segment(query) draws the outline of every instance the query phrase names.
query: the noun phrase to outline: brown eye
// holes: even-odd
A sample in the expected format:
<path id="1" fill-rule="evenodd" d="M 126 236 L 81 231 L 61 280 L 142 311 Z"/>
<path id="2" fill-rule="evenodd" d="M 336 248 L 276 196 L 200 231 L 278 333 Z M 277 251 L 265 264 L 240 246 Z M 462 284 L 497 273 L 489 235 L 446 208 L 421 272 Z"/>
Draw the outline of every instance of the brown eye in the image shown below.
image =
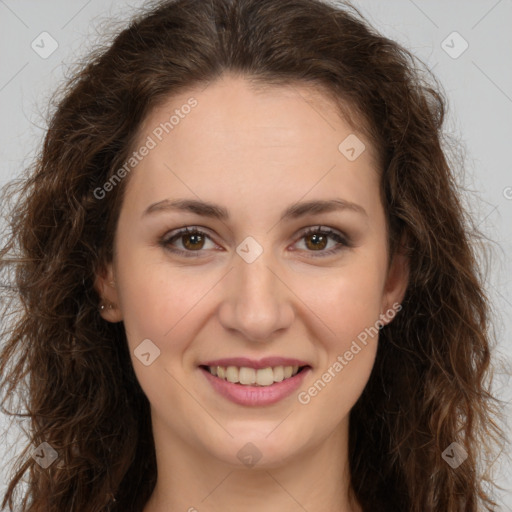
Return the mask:
<path id="1" fill-rule="evenodd" d="M 303 237 L 311 243 L 306 242 L 307 248 L 314 250 L 323 250 L 326 246 L 328 242 L 328 236 L 318 233 L 312 233 Z"/>
<path id="2" fill-rule="evenodd" d="M 192 227 L 187 227 L 165 237 L 160 241 L 160 245 L 171 252 L 187 257 L 200 257 L 206 249 L 205 245 L 207 241 L 213 242 L 210 236 L 198 228 Z M 352 247 L 349 238 L 337 232 L 330 229 L 324 229 L 320 226 L 318 227 L 310 228 L 302 234 L 301 240 L 305 240 L 305 253 L 319 253 L 311 256 L 318 257 L 328 256 L 338 252 L 347 247 Z M 326 250 L 329 245 L 330 239 L 338 243 Z M 181 248 L 175 245 L 181 240 Z"/>
<path id="3" fill-rule="evenodd" d="M 201 234 L 197 233 L 188 234 L 181 235 L 179 236 L 184 240 L 183 245 L 189 250 L 193 250 L 202 249 L 204 242 L 204 238 Z"/>
<path id="4" fill-rule="evenodd" d="M 199 257 L 204 251 L 206 242 L 211 241 L 211 237 L 199 229 L 186 227 L 169 236 L 165 236 L 160 242 L 160 245 L 166 249 L 174 253 L 187 257 Z M 181 248 L 176 246 L 181 240 Z"/>
<path id="5" fill-rule="evenodd" d="M 315 257 L 322 257 L 331 255 L 336 253 L 347 247 L 353 247 L 348 237 L 330 229 L 322 229 L 322 225 L 317 227 L 310 228 L 302 234 L 302 237 L 305 241 L 306 252 L 311 253 L 319 253 L 311 255 Z M 324 250 L 328 247 L 329 240 L 333 240 L 338 243 L 336 244 L 328 250 Z"/>

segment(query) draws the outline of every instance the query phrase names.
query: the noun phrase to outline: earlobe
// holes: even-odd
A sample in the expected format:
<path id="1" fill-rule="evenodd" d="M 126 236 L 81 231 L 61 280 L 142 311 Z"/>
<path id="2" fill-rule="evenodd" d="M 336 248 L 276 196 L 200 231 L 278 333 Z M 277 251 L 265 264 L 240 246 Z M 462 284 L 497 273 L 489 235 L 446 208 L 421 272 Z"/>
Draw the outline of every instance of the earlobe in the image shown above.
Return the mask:
<path id="1" fill-rule="evenodd" d="M 115 323 L 119 322 L 123 320 L 121 311 L 119 305 L 117 286 L 114 275 L 112 264 L 110 262 L 103 270 L 99 271 L 96 275 L 94 286 L 100 298 L 100 303 L 98 306 L 98 311 L 104 320 Z"/>

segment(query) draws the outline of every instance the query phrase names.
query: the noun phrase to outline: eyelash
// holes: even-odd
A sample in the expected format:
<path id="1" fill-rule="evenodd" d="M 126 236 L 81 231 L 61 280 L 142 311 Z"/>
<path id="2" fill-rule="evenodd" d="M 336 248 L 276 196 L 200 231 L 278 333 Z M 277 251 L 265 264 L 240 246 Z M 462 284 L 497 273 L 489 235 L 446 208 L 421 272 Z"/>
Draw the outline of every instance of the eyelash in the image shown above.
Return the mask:
<path id="1" fill-rule="evenodd" d="M 322 254 L 316 255 L 312 254 L 313 257 L 326 257 L 334 254 L 344 249 L 345 248 L 352 247 L 350 240 L 346 237 L 339 233 L 330 229 L 322 229 L 322 225 L 308 228 L 301 235 L 299 239 L 300 240 L 311 234 L 316 234 L 326 236 L 338 242 L 339 245 L 326 251 L 324 250 L 318 252 Z M 197 227 L 191 226 L 180 230 L 171 236 L 164 236 L 160 241 L 160 245 L 170 252 L 186 257 L 202 257 L 198 255 L 204 250 L 191 251 L 189 250 L 186 251 L 172 247 L 171 243 L 176 240 L 178 240 L 185 235 L 190 234 L 198 234 L 213 241 L 209 235 Z M 313 253 L 318 251 L 305 251 Z"/>

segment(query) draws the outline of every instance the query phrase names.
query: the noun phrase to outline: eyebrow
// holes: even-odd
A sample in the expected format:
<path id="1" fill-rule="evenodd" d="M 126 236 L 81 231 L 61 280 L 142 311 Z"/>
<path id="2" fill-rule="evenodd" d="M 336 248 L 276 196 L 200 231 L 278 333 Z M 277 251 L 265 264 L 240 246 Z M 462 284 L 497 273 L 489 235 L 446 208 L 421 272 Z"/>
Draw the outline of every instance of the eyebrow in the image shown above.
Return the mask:
<path id="1" fill-rule="evenodd" d="M 150 205 L 143 213 L 143 217 L 160 212 L 177 211 L 183 211 L 223 221 L 227 221 L 230 216 L 228 210 L 221 206 L 208 202 L 191 199 L 180 199 L 170 200 L 166 199 Z M 337 198 L 328 200 L 317 200 L 295 203 L 286 208 L 281 217 L 280 221 L 295 219 L 309 214 L 314 215 L 338 211 L 351 211 L 362 215 L 368 217 L 366 210 L 361 206 L 355 203 L 342 199 Z"/>

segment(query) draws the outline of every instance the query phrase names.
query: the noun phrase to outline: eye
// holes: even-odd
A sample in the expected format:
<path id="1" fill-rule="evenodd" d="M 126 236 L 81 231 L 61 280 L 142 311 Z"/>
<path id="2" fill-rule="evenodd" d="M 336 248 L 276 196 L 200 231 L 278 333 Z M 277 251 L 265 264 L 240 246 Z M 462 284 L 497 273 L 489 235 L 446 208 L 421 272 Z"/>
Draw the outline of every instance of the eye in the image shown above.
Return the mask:
<path id="1" fill-rule="evenodd" d="M 200 257 L 203 249 L 208 249 L 204 244 L 209 241 L 216 247 L 211 238 L 208 234 L 197 227 L 190 226 L 171 233 L 160 240 L 160 245 L 166 249 L 176 254 L 187 257 Z M 322 226 L 317 226 L 309 228 L 301 234 L 300 240 L 305 239 L 305 251 L 311 253 L 316 252 L 320 254 L 312 254 L 313 257 L 325 257 L 336 253 L 347 247 L 352 247 L 350 240 L 342 234 L 329 228 L 322 228 Z M 329 243 L 329 239 L 338 243 L 328 250 L 325 250 Z M 182 248 L 178 248 L 174 245 L 178 240 Z"/>
<path id="2" fill-rule="evenodd" d="M 325 257 L 336 253 L 347 247 L 352 247 L 350 240 L 342 234 L 329 228 L 322 228 L 322 226 L 315 227 L 309 228 L 301 234 L 301 240 L 305 240 L 306 252 L 316 252 L 320 254 L 312 254 L 313 257 Z M 328 245 L 330 239 L 338 242 L 328 250 L 324 250 Z"/>
<path id="3" fill-rule="evenodd" d="M 205 244 L 205 240 L 209 240 L 213 243 L 210 236 L 196 227 L 191 226 L 180 230 L 174 234 L 171 233 L 169 236 L 165 236 L 159 243 L 166 249 L 174 253 L 187 257 L 198 257 Z M 181 239 L 181 246 L 185 249 L 178 249 L 172 244 Z"/>

